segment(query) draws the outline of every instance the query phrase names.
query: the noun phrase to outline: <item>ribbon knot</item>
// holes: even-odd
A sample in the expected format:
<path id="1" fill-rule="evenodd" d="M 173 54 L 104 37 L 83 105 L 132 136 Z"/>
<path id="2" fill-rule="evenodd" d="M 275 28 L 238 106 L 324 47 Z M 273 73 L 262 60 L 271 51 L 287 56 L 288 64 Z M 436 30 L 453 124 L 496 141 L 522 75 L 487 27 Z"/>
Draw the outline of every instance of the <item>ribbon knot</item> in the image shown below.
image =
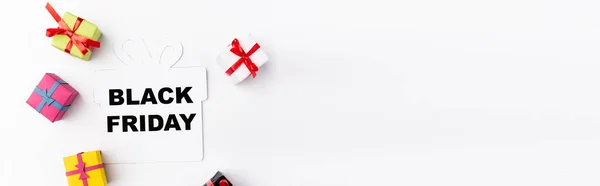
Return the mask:
<path id="1" fill-rule="evenodd" d="M 78 162 L 80 163 L 76 165 L 78 173 L 79 172 L 80 172 L 80 176 L 79 179 L 82 180 L 89 178 L 90 177 L 86 174 L 86 170 L 85 163 L 83 162 Z"/>
<path id="2" fill-rule="evenodd" d="M 50 92 L 46 89 L 44 89 L 43 92 L 44 93 L 39 95 L 41 96 L 43 100 L 42 101 L 43 106 L 48 106 L 54 103 L 55 101 L 56 100 L 51 97 L 51 96 L 53 92 Z"/>
<path id="3" fill-rule="evenodd" d="M 60 27 L 56 28 L 48 28 L 46 31 L 46 37 L 52 37 L 56 35 L 65 35 L 70 38 L 70 39 L 66 46 L 64 50 L 65 52 L 70 53 L 73 45 L 74 45 L 80 50 L 83 55 L 87 54 L 89 48 L 93 47 L 100 48 L 100 42 L 96 41 L 90 39 L 75 33 L 80 26 L 84 19 L 78 17 L 72 29 L 68 27 L 68 26 L 51 5 L 47 2 L 46 8 L 53 17 Z"/>
<path id="4" fill-rule="evenodd" d="M 86 172 L 89 171 L 91 171 L 97 169 L 104 168 L 104 164 L 100 164 L 92 166 L 86 167 L 84 162 L 83 161 L 82 153 L 78 153 L 77 156 L 78 164 L 74 166 L 76 166 L 77 170 L 71 171 L 66 173 L 67 176 L 75 175 L 76 174 L 80 174 L 79 179 L 80 180 L 82 180 L 83 186 L 88 186 L 88 182 L 87 180 L 89 177 Z"/>
<path id="5" fill-rule="evenodd" d="M 222 180 L 219 182 L 219 186 L 230 186 L 228 181 L 226 180 Z"/>
<path id="6" fill-rule="evenodd" d="M 259 43 L 255 43 L 251 49 L 246 53 L 239 43 L 238 39 L 234 39 L 231 45 L 233 47 L 229 50 L 233 53 L 241 58 L 233 64 L 226 72 L 227 75 L 231 75 L 234 72 L 243 64 L 247 67 L 251 74 L 253 78 L 256 77 L 256 73 L 259 69 L 257 65 L 251 60 L 250 56 L 256 52 L 260 47 Z"/>
<path id="7" fill-rule="evenodd" d="M 49 89 L 45 89 L 43 90 L 38 87 L 34 88 L 34 92 L 38 94 L 42 99 L 41 101 L 36 108 L 36 109 L 39 113 L 45 107 L 51 105 L 55 106 L 58 110 L 65 110 L 69 108 L 68 106 L 64 106 L 57 102 L 56 101 L 52 96 L 60 84 L 64 84 L 67 83 L 61 80 L 57 80 Z"/>

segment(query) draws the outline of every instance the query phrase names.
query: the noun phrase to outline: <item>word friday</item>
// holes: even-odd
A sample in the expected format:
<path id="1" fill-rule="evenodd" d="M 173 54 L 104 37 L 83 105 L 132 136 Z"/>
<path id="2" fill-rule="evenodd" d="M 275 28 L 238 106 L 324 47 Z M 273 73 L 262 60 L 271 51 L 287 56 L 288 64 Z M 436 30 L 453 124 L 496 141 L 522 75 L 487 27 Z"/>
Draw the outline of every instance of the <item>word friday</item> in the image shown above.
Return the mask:
<path id="1" fill-rule="evenodd" d="M 191 130 L 191 124 L 197 113 L 192 113 L 190 114 L 170 114 L 165 118 L 161 115 L 157 114 L 147 115 L 139 115 L 107 116 L 107 132 L 111 133 L 117 129 L 121 128 L 123 132 L 135 132 L 158 131 L 168 131 L 173 130 L 177 131 L 186 130 Z M 194 103 L 188 93 L 193 87 L 175 87 L 175 89 L 168 87 L 163 87 L 158 90 L 156 96 L 154 90 L 151 88 L 146 88 L 141 99 L 137 100 L 133 99 L 132 93 L 132 89 L 109 89 L 109 106 L 130 105 L 163 104 L 170 104 L 174 103 L 179 104 L 184 103 Z"/>
<path id="2" fill-rule="evenodd" d="M 129 128 L 133 132 L 158 131 L 165 130 L 163 131 L 168 131 L 171 129 L 178 131 L 183 130 L 178 120 L 178 116 L 175 114 L 169 114 L 165 122 L 161 115 L 144 115 L 136 116 L 132 115 L 116 116 L 108 116 L 107 119 L 108 129 L 108 133 L 113 132 L 115 126 L 122 124 L 122 128 L 123 132 L 129 132 Z M 191 130 L 191 123 L 197 114 L 193 113 L 189 115 L 183 114 L 179 114 L 179 116 L 183 122 L 185 130 Z M 120 123 L 114 120 L 120 120 L 123 122 Z M 139 128 L 135 125 L 139 122 Z"/>

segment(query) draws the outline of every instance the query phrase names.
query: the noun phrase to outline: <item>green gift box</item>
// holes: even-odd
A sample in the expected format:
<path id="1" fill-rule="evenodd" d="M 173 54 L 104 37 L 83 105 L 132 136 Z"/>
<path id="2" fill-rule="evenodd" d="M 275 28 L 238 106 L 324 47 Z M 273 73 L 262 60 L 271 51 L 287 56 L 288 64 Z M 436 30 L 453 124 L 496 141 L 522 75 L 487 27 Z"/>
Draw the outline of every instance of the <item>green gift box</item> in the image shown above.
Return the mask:
<path id="1" fill-rule="evenodd" d="M 47 3 L 46 7 L 50 13 L 59 24 L 59 28 L 49 29 L 47 31 L 47 36 L 53 36 L 52 43 L 53 46 L 85 61 L 89 61 L 92 53 L 92 47 L 99 47 L 99 39 L 102 34 L 96 25 L 88 21 L 68 12 L 67 11 L 61 19 L 54 9 Z M 81 49 L 85 50 L 83 53 Z"/>

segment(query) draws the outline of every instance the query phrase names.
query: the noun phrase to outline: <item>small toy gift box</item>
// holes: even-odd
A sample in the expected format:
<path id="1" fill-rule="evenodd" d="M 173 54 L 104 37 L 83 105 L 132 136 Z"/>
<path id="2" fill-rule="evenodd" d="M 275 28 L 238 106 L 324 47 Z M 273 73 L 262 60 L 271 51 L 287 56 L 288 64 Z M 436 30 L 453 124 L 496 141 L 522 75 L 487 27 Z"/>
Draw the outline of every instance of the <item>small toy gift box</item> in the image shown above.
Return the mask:
<path id="1" fill-rule="evenodd" d="M 38 112 L 40 113 L 52 122 L 60 120 L 68 109 L 71 104 L 78 94 L 76 90 L 56 75 L 51 73 L 46 73 L 43 77 L 30 96 L 26 102 Z"/>
<path id="2" fill-rule="evenodd" d="M 45 7 L 58 24 L 59 28 L 51 28 L 47 29 L 46 34 L 47 37 L 53 37 L 52 42 L 53 46 L 74 56 L 87 61 L 90 59 L 92 53 L 93 47 L 100 48 L 100 42 L 97 42 L 102 34 L 96 25 L 86 20 L 67 12 L 66 12 L 62 18 L 58 14 L 49 3 Z"/>
<path id="3" fill-rule="evenodd" d="M 75 155 L 63 158 L 67 178 L 69 186 L 105 186 L 107 183 L 101 151 L 97 150 L 96 151 L 84 152 L 79 153 Z"/>
<path id="4" fill-rule="evenodd" d="M 211 178 L 211 179 L 206 182 L 203 186 L 233 186 L 229 180 L 219 171 Z"/>
<path id="5" fill-rule="evenodd" d="M 260 45 L 253 40 L 250 36 L 234 39 L 231 44 L 222 51 L 217 58 L 218 67 L 219 65 L 227 75 L 230 76 L 234 84 L 240 83 L 250 75 L 255 78 L 260 67 L 268 61 L 268 57 L 265 52 L 261 49 Z"/>

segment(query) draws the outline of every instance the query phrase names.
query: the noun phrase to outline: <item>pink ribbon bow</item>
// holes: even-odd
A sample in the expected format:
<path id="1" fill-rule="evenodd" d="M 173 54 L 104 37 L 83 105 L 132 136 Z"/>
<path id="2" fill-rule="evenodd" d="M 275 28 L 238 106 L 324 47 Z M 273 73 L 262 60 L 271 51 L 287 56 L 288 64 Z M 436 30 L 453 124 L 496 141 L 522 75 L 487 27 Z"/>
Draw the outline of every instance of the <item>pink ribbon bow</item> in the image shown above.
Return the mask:
<path id="1" fill-rule="evenodd" d="M 104 164 L 100 164 L 92 166 L 86 167 L 82 157 L 83 152 L 77 154 L 78 164 L 76 165 L 77 169 L 77 170 L 66 172 L 66 176 L 72 176 L 70 175 L 80 174 L 79 179 L 82 180 L 83 184 L 83 186 L 89 186 L 87 180 L 90 177 L 85 173 L 88 171 L 94 170 L 97 169 L 104 168 Z"/>

